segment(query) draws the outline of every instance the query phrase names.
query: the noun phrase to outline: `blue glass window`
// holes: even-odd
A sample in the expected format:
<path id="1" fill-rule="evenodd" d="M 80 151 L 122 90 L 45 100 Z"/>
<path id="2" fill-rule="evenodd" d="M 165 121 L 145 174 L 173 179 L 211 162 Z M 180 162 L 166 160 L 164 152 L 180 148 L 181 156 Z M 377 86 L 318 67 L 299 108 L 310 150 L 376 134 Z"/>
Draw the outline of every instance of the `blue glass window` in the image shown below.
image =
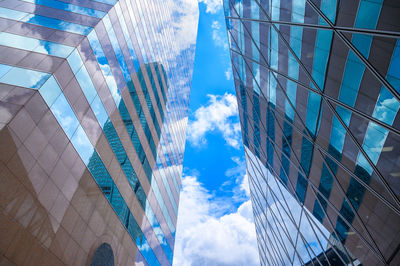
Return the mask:
<path id="1" fill-rule="evenodd" d="M 85 67 L 84 66 L 80 68 L 80 69 L 76 74 L 76 78 L 81 88 L 89 103 L 91 103 L 97 94 L 97 92 Z"/>
<path id="2" fill-rule="evenodd" d="M 307 189 L 307 185 L 308 183 L 307 179 L 303 177 L 304 176 L 299 173 L 298 172 L 298 177 L 296 189 L 296 194 L 301 202 L 304 203 L 306 193 Z"/>
<path id="3" fill-rule="evenodd" d="M 65 58 L 71 53 L 74 48 L 73 47 L 52 42 L 40 40 L 33 38 L 17 35 L 5 32 L 0 32 L 0 45 L 36 52 L 44 54 L 52 55 L 60 57 Z"/>
<path id="4" fill-rule="evenodd" d="M 64 130 L 67 136 L 71 139 L 73 136 L 79 124 L 79 122 L 67 100 L 63 94 L 60 94 L 58 97 L 51 106 L 51 109 L 53 113 L 57 120 Z M 86 138 L 83 139 L 76 139 L 77 143 L 79 143 L 79 140 L 83 141 L 85 139 L 86 141 Z M 76 136 L 76 138 L 80 137 Z"/>
<path id="5" fill-rule="evenodd" d="M 17 86 L 34 89 L 39 89 L 46 81 L 51 75 L 47 73 L 16 67 L 12 67 L 5 65 L 1 65 L 0 72 L 1 77 L 0 82 L 12 85 Z"/>
<path id="6" fill-rule="evenodd" d="M 79 14 L 86 15 L 98 18 L 102 18 L 106 13 L 101 11 L 89 8 L 76 5 L 72 4 L 70 4 L 55 0 L 21 0 L 23 1 L 41 5 L 50 7 L 58 9 L 75 13 Z"/>
<path id="7" fill-rule="evenodd" d="M 42 96 L 49 107 L 51 107 L 55 101 L 59 96 L 62 92 L 61 89 L 53 76 L 51 76 L 43 86 L 39 90 Z"/>
<path id="8" fill-rule="evenodd" d="M 86 165 L 89 163 L 89 159 L 90 159 L 94 151 L 94 149 L 89 139 L 83 129 L 81 125 L 79 125 L 71 138 L 71 143 L 72 143 L 79 154 L 81 158 Z M 55 103 L 54 108 L 56 108 L 56 104 Z M 65 122 L 63 127 L 64 129 L 65 127 Z"/>
<path id="9" fill-rule="evenodd" d="M 106 243 L 103 243 L 98 247 L 93 255 L 90 266 L 100 266 L 98 265 L 107 266 L 114 266 L 114 255 L 112 249 L 110 245 Z"/>

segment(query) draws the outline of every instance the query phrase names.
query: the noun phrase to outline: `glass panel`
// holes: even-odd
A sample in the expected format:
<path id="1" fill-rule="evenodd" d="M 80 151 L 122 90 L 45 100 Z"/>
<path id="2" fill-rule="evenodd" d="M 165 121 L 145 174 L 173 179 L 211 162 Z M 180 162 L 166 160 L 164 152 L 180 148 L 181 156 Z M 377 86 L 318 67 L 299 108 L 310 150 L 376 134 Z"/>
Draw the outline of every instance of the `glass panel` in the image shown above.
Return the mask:
<path id="1" fill-rule="evenodd" d="M 89 103 L 91 103 L 96 95 L 97 95 L 97 92 L 85 67 L 84 66 L 77 72 L 76 77 L 76 78 L 79 84 Z"/>
<path id="2" fill-rule="evenodd" d="M 39 89 L 46 81 L 51 75 L 47 73 L 16 67 L 12 67 L 10 70 L 6 65 L 2 65 L 0 75 L 2 71 L 3 73 L 2 77 L 0 78 L 0 82 L 12 85 L 19 86 L 27 88 L 35 89 Z"/>
<path id="3" fill-rule="evenodd" d="M 79 124 L 79 122 L 74 113 L 71 107 L 63 94 L 62 94 L 55 100 L 54 104 L 50 107 L 54 115 L 62 127 L 69 138 L 71 139 L 75 131 Z"/>
<path id="4" fill-rule="evenodd" d="M 87 35 L 93 28 L 61 20 L 28 13 L 0 7 L 0 17 L 25 22 L 36 25 L 43 26 L 51 28 L 65 31 L 79 34 L 83 35 Z"/>
<path id="5" fill-rule="evenodd" d="M 71 138 L 71 143 L 72 143 L 79 154 L 81 158 L 86 165 L 89 163 L 89 159 L 90 159 L 93 153 L 94 149 L 89 139 L 83 129 L 81 125 L 79 125 L 77 129 Z M 64 129 L 68 130 L 70 129 L 66 128 L 64 123 L 63 129 L 64 127 Z"/>
<path id="6" fill-rule="evenodd" d="M 65 3 L 57 0 L 21 0 L 23 1 L 32 3 L 46 6 L 71 12 L 79 14 L 86 15 L 98 18 L 102 18 L 106 13 L 101 11 L 89 8 L 76 5 L 72 4 Z"/>
<path id="7" fill-rule="evenodd" d="M 1 64 L 0 65 L 0 80 L 10 69 L 11 71 L 12 66 Z"/>
<path id="8" fill-rule="evenodd" d="M 87 35 L 93 28 L 85 26 L 52 18 L 42 16 L 38 15 L 30 14 L 29 15 L 20 20 L 20 21 L 36 25 L 43 26 L 55 29 L 69 32 L 83 35 Z"/>
<path id="9" fill-rule="evenodd" d="M 9 19 L 18 20 L 23 20 L 21 19 L 28 15 L 28 13 L 18 11 L 6 8 L 0 7 L 0 17 Z"/>
<path id="10" fill-rule="evenodd" d="M 70 55 L 67 59 L 70 66 L 74 74 L 78 74 L 77 73 L 83 64 L 83 63 L 80 56 L 78 51 L 75 49 Z"/>
<path id="11" fill-rule="evenodd" d="M 40 89 L 39 91 L 49 107 L 51 107 L 56 99 L 57 99 L 62 92 L 58 84 L 53 76 L 51 76 L 47 81 Z"/>
<path id="12" fill-rule="evenodd" d="M 108 116 L 106 111 L 104 108 L 98 95 L 97 94 L 93 101 L 90 105 L 102 129 L 104 126 L 107 120 L 108 120 Z"/>

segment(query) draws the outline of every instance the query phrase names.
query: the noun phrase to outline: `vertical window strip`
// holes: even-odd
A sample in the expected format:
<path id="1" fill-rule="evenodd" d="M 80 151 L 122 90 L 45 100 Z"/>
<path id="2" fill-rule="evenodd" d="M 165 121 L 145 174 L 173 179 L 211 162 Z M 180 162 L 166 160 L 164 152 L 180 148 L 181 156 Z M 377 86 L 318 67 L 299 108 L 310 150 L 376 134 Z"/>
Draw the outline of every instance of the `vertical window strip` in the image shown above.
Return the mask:
<path id="1" fill-rule="evenodd" d="M 350 51 L 346 64 L 345 72 L 342 84 L 345 82 L 352 84 L 352 87 L 347 88 L 342 86 L 340 90 L 339 100 L 343 101 L 351 106 L 354 106 L 358 92 L 362 77 L 365 71 L 365 65 L 355 56 L 354 52 Z M 384 129 L 370 121 L 364 137 L 362 147 L 374 164 L 376 164 L 388 133 L 387 129 Z M 377 24 L 382 4 L 382 1 L 372 2 L 361 0 L 359 6 L 355 23 L 355 27 L 375 29 Z M 361 202 L 364 194 L 365 188 L 361 185 L 351 176 L 349 187 L 346 192 L 346 194 L 356 211 L 358 210 L 358 201 Z M 355 174 L 368 184 L 370 180 L 373 169 L 361 152 L 357 155 Z M 360 51 L 364 57 L 368 58 L 372 42 L 372 36 L 366 36 L 358 34 L 353 34 L 352 42 Z M 340 211 L 344 216 L 348 222 L 352 223 L 355 216 L 348 203 L 344 198 Z M 349 228 L 342 219 L 338 219 L 336 223 L 336 228 L 343 243 L 346 239 Z M 338 112 L 348 126 L 350 122 L 351 115 L 351 111 L 343 108 L 338 108 Z M 382 97 L 385 93 L 386 88 L 382 87 L 373 115 L 379 116 L 376 111 Z M 348 64 L 353 64 L 356 70 L 348 68 Z M 355 79 L 356 82 L 351 83 L 350 79 Z M 357 62 L 357 65 L 355 65 L 351 62 Z M 395 109 L 398 108 L 398 101 Z M 340 147 L 343 148 L 343 142 Z M 353 200 L 357 197 L 357 201 Z M 351 72 L 351 75 L 346 73 Z"/>
<path id="2" fill-rule="evenodd" d="M 116 83 L 110 69 L 108 65 L 108 61 L 103 51 L 100 43 L 95 32 L 88 37 L 88 39 L 90 44 L 99 63 L 104 76 L 107 78 L 112 85 L 109 89 L 112 96 L 118 108 L 123 122 L 127 131 L 131 138 L 132 143 L 136 150 L 138 156 L 142 163 L 142 166 L 145 168 L 147 160 L 145 157 L 144 150 L 138 137 L 138 135 L 133 125 L 133 122 L 130 116 L 124 101 L 121 96 L 120 90 L 113 84 L 117 84 Z M 151 182 L 151 173 L 147 170 L 146 174 L 153 189 L 153 191 L 156 196 L 159 205 L 167 222 L 167 224 L 172 234 L 174 234 L 175 230 L 175 226 L 173 224 L 164 202 L 159 194 L 161 194 L 155 182 Z M 136 110 L 140 110 L 138 105 L 135 104 Z"/>
<path id="3" fill-rule="evenodd" d="M 74 72 L 88 102 L 94 113 L 98 122 L 103 130 L 103 132 L 115 155 L 135 195 L 152 227 L 154 232 L 158 239 L 164 251 L 168 258 L 172 264 L 172 251 L 168 244 L 152 209 L 148 201 L 135 171 L 123 145 L 103 105 L 102 104 L 100 99 L 82 60 L 76 62 L 77 66 L 73 68 L 80 69 Z M 84 75 L 79 75 L 79 73 L 84 73 Z"/>

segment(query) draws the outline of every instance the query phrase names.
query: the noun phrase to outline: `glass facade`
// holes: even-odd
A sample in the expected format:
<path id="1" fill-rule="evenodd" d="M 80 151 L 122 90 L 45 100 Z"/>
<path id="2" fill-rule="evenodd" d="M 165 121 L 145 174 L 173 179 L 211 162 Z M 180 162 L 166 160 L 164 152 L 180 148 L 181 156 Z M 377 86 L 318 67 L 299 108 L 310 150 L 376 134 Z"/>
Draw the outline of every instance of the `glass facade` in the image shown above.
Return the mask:
<path id="1" fill-rule="evenodd" d="M 331 0 L 224 0 L 224 6 L 244 144 L 246 148 L 247 162 L 261 261 L 265 265 L 305 264 L 310 265 L 331 265 L 339 260 L 339 265 L 356 264 L 360 262 L 364 265 L 398 265 L 400 261 L 400 160 L 400 32 L 400 6 L 398 1 L 368 0 L 347 1 Z M 289 219 L 292 229 L 285 227 Z"/>
<path id="2" fill-rule="evenodd" d="M 172 265 L 188 108 L 188 104 L 193 67 L 197 26 L 191 29 L 193 38 L 180 42 L 178 37 L 183 14 L 174 1 L 148 0 L 144 1 L 118 0 L 7 0 L 0 2 L 0 180 L 1 184 L 0 227 L 2 239 L 0 245 L 0 263 L 22 265 L 89 265 L 101 260 L 108 265 Z M 198 9 L 191 13 L 198 17 Z M 99 251 L 99 247 L 106 247 L 106 251 Z"/>

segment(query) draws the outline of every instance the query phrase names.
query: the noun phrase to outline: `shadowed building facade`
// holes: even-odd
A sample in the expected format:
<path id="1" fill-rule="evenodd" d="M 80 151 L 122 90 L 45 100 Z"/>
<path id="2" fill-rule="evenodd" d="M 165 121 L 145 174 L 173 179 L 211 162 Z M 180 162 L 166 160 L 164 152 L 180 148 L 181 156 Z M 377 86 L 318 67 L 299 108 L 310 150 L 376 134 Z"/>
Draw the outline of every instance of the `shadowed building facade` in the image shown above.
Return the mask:
<path id="1" fill-rule="evenodd" d="M 172 265 L 188 108 L 188 103 L 194 57 L 195 39 L 181 47 L 175 31 L 182 15 L 174 9 L 173 2 L 154 0 L 143 1 L 117 0 L 8 0 L 0 2 L 0 234 L 0 265 Z"/>
<path id="2" fill-rule="evenodd" d="M 261 261 L 265 265 L 301 264 L 312 265 L 341 265 L 361 263 L 365 265 L 398 265 L 400 261 L 400 95 L 400 5 L 398 1 L 287 0 L 224 0 L 224 6 L 244 143 Z"/>

